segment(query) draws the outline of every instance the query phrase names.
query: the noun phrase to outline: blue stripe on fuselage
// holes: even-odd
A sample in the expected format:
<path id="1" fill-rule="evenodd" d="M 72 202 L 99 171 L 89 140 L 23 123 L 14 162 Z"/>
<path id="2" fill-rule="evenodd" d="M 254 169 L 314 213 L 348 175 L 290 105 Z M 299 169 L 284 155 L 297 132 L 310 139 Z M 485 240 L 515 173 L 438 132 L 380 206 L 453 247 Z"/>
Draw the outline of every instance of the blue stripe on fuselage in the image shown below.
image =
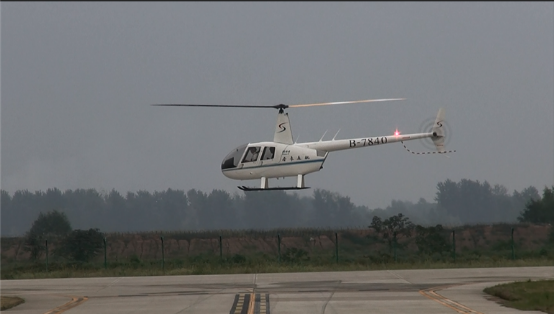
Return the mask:
<path id="1" fill-rule="evenodd" d="M 234 168 L 228 169 L 223 170 L 224 172 L 238 170 L 253 169 L 266 167 L 277 166 L 283 166 L 299 164 L 303 163 L 322 162 L 326 159 L 317 159 L 315 160 L 304 160 L 300 161 L 284 162 L 277 163 L 275 164 L 263 165 L 251 167 Z"/>

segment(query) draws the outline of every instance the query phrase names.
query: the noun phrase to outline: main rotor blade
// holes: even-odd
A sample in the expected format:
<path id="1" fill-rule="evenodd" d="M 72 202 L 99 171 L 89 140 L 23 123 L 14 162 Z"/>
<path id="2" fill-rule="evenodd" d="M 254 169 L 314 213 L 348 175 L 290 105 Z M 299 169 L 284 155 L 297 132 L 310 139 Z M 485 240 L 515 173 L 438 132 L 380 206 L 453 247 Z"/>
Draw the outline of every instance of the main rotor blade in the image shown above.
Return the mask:
<path id="1" fill-rule="evenodd" d="M 277 107 L 273 106 L 269 106 L 249 105 L 220 105 L 200 104 L 152 104 L 152 106 L 179 106 L 200 107 L 221 107 L 250 108 L 267 108 L 274 109 Z"/>
<path id="2" fill-rule="evenodd" d="M 386 101 L 405 100 L 405 98 L 395 98 L 393 99 L 373 99 L 365 100 L 349 101 L 333 102 L 319 103 L 305 104 L 301 104 L 289 105 L 290 108 L 299 107 L 321 106 L 330 105 L 345 104 L 358 103 L 379 102 Z"/>

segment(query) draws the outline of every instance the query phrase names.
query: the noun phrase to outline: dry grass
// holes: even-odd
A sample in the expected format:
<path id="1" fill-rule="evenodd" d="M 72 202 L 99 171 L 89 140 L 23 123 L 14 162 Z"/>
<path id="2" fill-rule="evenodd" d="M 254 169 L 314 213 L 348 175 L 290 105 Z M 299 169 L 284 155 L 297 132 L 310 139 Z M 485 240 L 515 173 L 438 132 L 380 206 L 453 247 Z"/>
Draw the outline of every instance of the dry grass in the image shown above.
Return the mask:
<path id="1" fill-rule="evenodd" d="M 3 311 L 9 309 L 18 305 L 25 302 L 24 299 L 18 297 L 2 296 L 1 297 L 1 306 L 0 310 Z"/>

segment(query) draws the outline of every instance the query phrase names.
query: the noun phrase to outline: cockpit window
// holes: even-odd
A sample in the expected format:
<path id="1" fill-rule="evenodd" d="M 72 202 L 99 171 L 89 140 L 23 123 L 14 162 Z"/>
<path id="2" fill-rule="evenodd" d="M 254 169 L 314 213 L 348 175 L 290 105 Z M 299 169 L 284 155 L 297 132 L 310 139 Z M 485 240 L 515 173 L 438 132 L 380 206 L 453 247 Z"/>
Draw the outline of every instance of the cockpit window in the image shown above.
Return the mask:
<path id="1" fill-rule="evenodd" d="M 247 145 L 248 144 L 245 144 L 238 147 L 228 154 L 224 159 L 222 163 L 221 168 L 224 169 L 234 168 L 238 166 L 241 157 Z"/>
<path id="2" fill-rule="evenodd" d="M 262 159 L 260 160 L 271 160 L 274 158 L 275 148 L 276 147 L 265 147 L 262 155 Z"/>
<path id="3" fill-rule="evenodd" d="M 248 162 L 252 162 L 257 160 L 261 147 L 257 146 L 252 146 L 254 147 L 249 147 L 242 162 L 244 163 Z"/>

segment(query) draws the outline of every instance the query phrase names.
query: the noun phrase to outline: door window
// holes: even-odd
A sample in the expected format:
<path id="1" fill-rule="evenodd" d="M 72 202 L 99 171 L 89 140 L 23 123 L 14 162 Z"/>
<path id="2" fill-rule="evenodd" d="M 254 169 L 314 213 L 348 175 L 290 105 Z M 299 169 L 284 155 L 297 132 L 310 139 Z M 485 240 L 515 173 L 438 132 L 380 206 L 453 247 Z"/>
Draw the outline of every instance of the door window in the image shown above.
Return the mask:
<path id="1" fill-rule="evenodd" d="M 265 147 L 262 156 L 262 160 L 271 160 L 274 158 L 275 148 L 276 147 Z"/>
<path id="2" fill-rule="evenodd" d="M 253 162 L 257 160 L 258 158 L 261 147 L 257 146 L 253 146 L 248 148 L 244 158 L 242 162 L 244 163 L 249 162 Z"/>

